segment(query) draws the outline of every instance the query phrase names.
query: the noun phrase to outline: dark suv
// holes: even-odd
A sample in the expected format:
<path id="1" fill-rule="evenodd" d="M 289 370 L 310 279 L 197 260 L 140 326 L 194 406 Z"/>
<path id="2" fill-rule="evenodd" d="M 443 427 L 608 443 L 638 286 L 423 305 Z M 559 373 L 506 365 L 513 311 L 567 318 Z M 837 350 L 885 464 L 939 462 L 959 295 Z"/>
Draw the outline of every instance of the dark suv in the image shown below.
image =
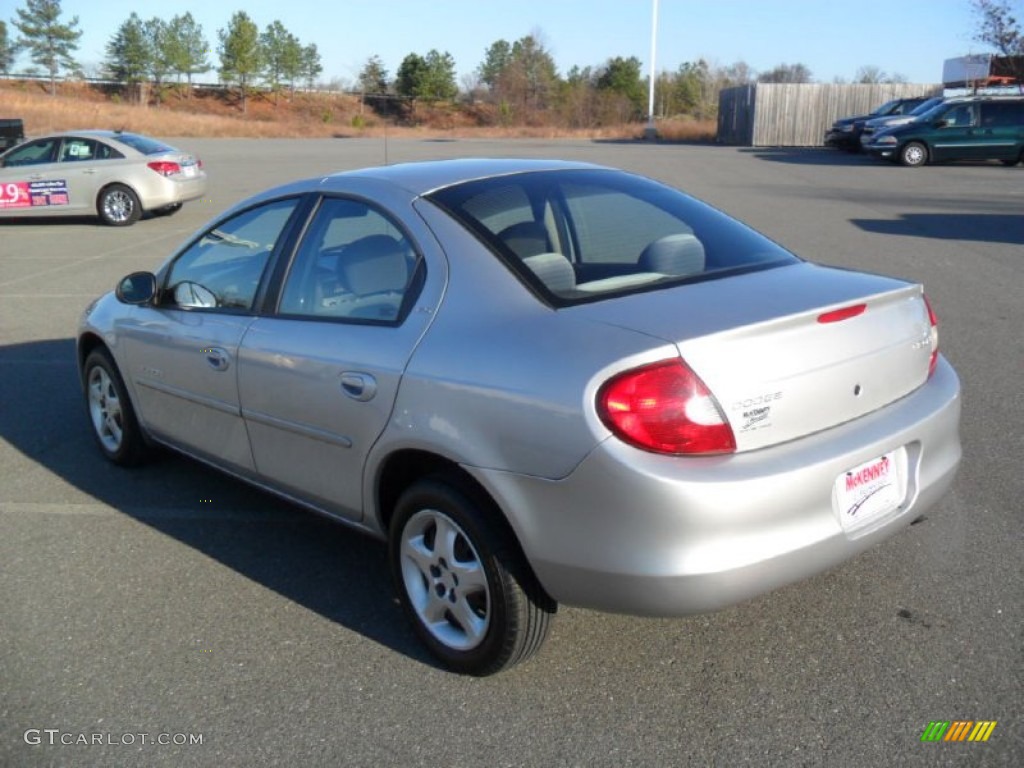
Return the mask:
<path id="1" fill-rule="evenodd" d="M 1024 96 L 1006 97 L 979 96 L 948 100 L 911 124 L 877 132 L 863 148 L 875 156 L 882 157 L 914 167 L 937 161 L 965 159 L 985 160 L 996 159 L 1011 167 L 1024 160 Z"/>
<path id="2" fill-rule="evenodd" d="M 927 97 L 895 99 L 887 102 L 877 108 L 870 114 L 844 118 L 835 121 L 831 129 L 825 135 L 825 145 L 855 151 L 859 151 L 861 147 L 860 136 L 866 122 L 870 119 L 893 115 L 902 115 L 910 112 L 925 101 Z"/>
<path id="3" fill-rule="evenodd" d="M 0 118 L 0 152 L 4 152 L 9 148 L 21 143 L 25 137 L 22 119 L 8 119 Z"/>

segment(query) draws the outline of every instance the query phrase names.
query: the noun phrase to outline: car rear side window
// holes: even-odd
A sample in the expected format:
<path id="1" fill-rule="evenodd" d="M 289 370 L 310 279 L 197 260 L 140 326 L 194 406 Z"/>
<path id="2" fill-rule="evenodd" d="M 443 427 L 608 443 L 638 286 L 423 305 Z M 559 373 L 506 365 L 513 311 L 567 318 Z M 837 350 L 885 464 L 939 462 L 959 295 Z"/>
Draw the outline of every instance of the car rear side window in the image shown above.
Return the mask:
<path id="1" fill-rule="evenodd" d="M 422 263 L 406 234 L 382 211 L 362 201 L 328 197 L 322 201 L 299 247 L 284 284 L 278 309 L 280 315 L 389 325 L 401 322 L 422 281 Z"/>
<path id="2" fill-rule="evenodd" d="M 523 173 L 470 182 L 439 190 L 427 196 L 471 231 L 552 305 L 565 305 L 673 285 L 683 281 L 712 279 L 734 273 L 798 262 L 797 258 L 766 238 L 716 210 L 672 188 L 644 178 L 607 170 L 562 170 Z"/>
<path id="3" fill-rule="evenodd" d="M 985 103 L 981 104 L 983 126 L 1024 126 L 1024 100 L 1014 102 L 997 102 Z"/>

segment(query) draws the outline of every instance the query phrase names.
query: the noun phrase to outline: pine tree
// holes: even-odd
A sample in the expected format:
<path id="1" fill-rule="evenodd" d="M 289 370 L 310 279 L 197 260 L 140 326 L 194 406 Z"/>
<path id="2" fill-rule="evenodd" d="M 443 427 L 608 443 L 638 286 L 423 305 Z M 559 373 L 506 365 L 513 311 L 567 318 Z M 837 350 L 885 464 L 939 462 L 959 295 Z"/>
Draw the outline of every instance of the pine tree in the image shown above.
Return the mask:
<path id="1" fill-rule="evenodd" d="M 71 54 L 78 48 L 78 41 L 82 34 L 78 28 L 78 16 L 74 17 L 66 24 L 59 21 L 62 13 L 60 0 L 26 0 L 26 8 L 16 9 L 17 19 L 12 22 L 22 35 L 17 42 L 18 47 L 27 49 L 33 62 L 45 68 L 50 77 L 50 95 L 56 95 L 56 79 L 62 69 L 73 69 L 78 67 Z"/>

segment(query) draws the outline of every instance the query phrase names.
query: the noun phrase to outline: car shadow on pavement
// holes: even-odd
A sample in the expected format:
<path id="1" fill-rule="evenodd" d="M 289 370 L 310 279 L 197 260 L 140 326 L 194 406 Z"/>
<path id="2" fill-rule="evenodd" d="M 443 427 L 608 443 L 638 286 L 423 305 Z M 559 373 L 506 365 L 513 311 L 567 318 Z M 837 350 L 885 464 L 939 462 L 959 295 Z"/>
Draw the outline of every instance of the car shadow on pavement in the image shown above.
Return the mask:
<path id="1" fill-rule="evenodd" d="M 1020 215 L 942 213 L 938 214 L 903 214 L 897 219 L 851 219 L 851 223 L 865 231 L 878 234 L 920 237 L 948 240 L 957 240 L 1024 245 L 1024 216 Z"/>
<path id="2" fill-rule="evenodd" d="M 384 544 L 169 451 L 159 453 L 153 462 L 134 469 L 119 468 L 102 459 L 90 433 L 76 369 L 74 339 L 66 338 L 0 346 L 0 367 L 6 403 L 18 403 L 18 408 L 0 408 L 0 439 L 48 472 L 105 505 L 200 552 L 249 579 L 326 618 L 424 664 L 437 666 L 409 629 L 396 598 L 387 564 Z M 30 500 L 60 505 L 57 499 L 39 498 Z"/>
<path id="3" fill-rule="evenodd" d="M 753 155 L 759 159 L 766 161 L 799 165 L 830 165 L 841 166 L 878 164 L 872 158 L 861 153 L 818 147 L 748 147 L 738 149 L 741 153 Z"/>

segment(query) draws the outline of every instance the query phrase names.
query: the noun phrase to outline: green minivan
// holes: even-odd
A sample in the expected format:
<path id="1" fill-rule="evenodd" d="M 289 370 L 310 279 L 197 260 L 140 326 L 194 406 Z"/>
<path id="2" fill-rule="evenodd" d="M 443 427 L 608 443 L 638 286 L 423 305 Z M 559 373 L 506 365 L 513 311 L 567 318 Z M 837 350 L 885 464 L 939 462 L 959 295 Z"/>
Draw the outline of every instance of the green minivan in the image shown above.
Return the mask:
<path id="1" fill-rule="evenodd" d="M 870 154 L 914 167 L 931 162 L 968 159 L 981 160 L 997 159 L 1010 167 L 1024 160 L 1024 97 L 979 96 L 949 99 L 910 123 L 879 132 L 863 147 Z"/>

